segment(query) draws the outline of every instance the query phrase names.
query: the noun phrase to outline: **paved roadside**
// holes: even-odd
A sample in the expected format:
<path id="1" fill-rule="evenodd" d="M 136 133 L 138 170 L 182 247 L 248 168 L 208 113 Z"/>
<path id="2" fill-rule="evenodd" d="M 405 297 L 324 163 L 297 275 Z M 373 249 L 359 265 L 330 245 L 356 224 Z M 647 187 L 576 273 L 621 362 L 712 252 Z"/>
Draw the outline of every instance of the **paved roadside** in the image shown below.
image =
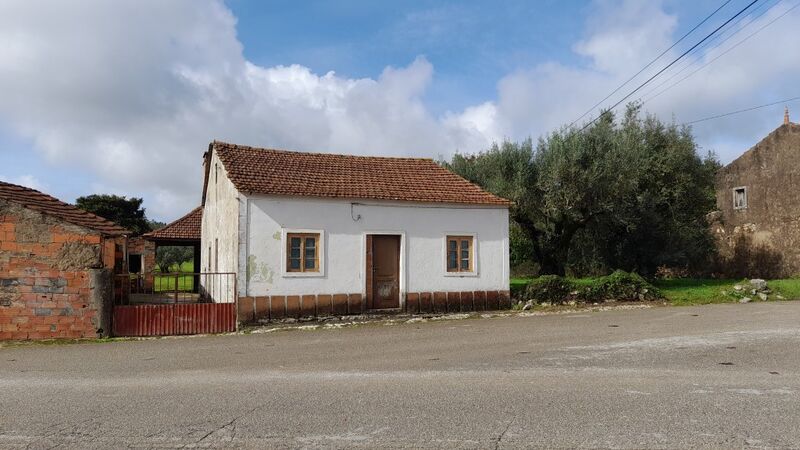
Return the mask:
<path id="1" fill-rule="evenodd" d="M 0 447 L 48 448 L 55 445 L 78 448 L 155 447 L 405 447 L 470 448 L 536 446 L 543 447 L 800 447 L 800 301 L 738 305 L 637 309 L 367 326 L 339 329 L 54 346 L 30 346 L 0 349 Z"/>

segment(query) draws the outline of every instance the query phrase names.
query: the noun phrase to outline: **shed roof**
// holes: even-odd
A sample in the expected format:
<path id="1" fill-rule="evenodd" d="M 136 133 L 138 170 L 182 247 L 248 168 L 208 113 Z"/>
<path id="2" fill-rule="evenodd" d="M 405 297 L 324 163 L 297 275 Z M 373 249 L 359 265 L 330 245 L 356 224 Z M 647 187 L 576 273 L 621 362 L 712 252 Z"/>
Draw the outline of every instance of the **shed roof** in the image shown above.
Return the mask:
<path id="1" fill-rule="evenodd" d="M 142 235 L 149 240 L 180 241 L 192 241 L 201 239 L 201 230 L 203 207 L 199 206 L 182 217 L 159 229 Z"/>
<path id="2" fill-rule="evenodd" d="M 310 197 L 409 201 L 416 202 L 508 206 L 512 203 L 487 191 L 442 167 L 429 158 L 381 157 L 299 152 L 293 151 L 257 148 L 214 141 L 210 146 L 210 154 L 216 152 L 235 187 L 242 193 Z M 208 183 L 209 170 L 207 166 L 206 179 Z"/>
<path id="3" fill-rule="evenodd" d="M 106 219 L 101 217 L 36 190 L 26 187 L 0 181 L 0 197 L 29 209 L 37 211 L 60 219 L 66 222 L 91 229 L 106 235 L 114 236 L 131 234 L 128 230 Z"/>

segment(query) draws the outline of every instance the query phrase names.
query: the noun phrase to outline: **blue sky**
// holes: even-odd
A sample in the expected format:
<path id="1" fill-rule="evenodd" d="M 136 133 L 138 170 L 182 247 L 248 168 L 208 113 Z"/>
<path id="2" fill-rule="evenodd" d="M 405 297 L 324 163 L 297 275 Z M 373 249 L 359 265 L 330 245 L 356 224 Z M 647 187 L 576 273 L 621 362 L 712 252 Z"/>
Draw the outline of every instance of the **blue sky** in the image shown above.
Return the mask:
<path id="1" fill-rule="evenodd" d="M 226 2 L 237 16 L 239 37 L 245 45 L 244 54 L 250 60 L 263 66 L 298 63 L 322 74 L 331 70 L 352 77 L 373 77 L 387 66 L 403 65 L 422 54 L 436 67 L 436 76 L 425 98 L 435 111 L 460 108 L 494 97 L 497 80 L 509 72 L 534 66 L 538 62 L 554 59 L 570 62 L 578 62 L 568 48 L 579 38 L 586 15 L 590 10 L 588 2 L 547 0 L 536 1 L 506 1 L 499 7 L 487 1 L 439 2 L 434 1 L 400 2 L 351 1 L 335 2 L 272 2 L 273 9 L 258 1 L 233 0 Z"/>
<path id="2" fill-rule="evenodd" d="M 497 140 L 535 138 L 576 118 L 724 1 L 637 0 L 460 2 L 290 1 L 210 0 L 53 2 L 46 8 L 21 0 L 0 2 L 0 124 L 0 178 L 39 188 L 70 202 L 79 195 L 107 192 L 143 197 L 150 216 L 164 220 L 174 219 L 197 205 L 201 183 L 200 158 L 209 141 L 217 139 L 258 146 L 358 154 L 440 156 L 479 151 Z M 800 54 L 796 50 L 800 9 L 790 10 L 799 0 L 761 0 L 718 41 L 698 51 L 685 74 L 709 61 L 772 20 L 776 22 L 673 89 L 647 103 L 644 108 L 665 120 L 685 121 L 799 95 Z M 696 125 L 695 133 L 703 151 L 712 150 L 728 162 L 781 123 L 783 104 L 755 112 Z M 652 67 L 659 68 L 749 2 L 732 0 L 713 19 Z"/>

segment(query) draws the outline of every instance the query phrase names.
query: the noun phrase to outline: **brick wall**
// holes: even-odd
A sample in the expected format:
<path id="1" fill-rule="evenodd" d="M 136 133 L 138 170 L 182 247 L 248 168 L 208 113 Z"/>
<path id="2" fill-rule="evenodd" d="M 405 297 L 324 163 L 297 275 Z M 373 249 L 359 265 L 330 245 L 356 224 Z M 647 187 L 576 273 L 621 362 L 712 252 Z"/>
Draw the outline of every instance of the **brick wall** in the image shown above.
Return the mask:
<path id="1" fill-rule="evenodd" d="M 239 297 L 237 317 L 240 323 L 266 322 L 288 318 L 317 317 L 368 313 L 366 299 L 359 293 L 351 294 L 330 294 L 283 296 L 279 295 L 250 297 Z M 501 310 L 511 308 L 510 291 L 467 291 L 463 292 L 437 292 L 407 293 L 404 312 L 412 314 Z"/>
<path id="2" fill-rule="evenodd" d="M 136 237 L 128 240 L 127 246 L 129 255 L 137 254 L 142 256 L 143 269 L 145 273 L 152 273 L 156 267 L 156 247 L 155 242 L 147 240 L 141 237 Z M 143 289 L 147 292 L 152 291 L 154 278 L 150 276 L 145 276 L 142 278 L 143 284 Z"/>
<path id="3" fill-rule="evenodd" d="M 18 206 L 0 199 L 0 339 L 35 339 L 96 337 L 104 311 L 99 311 L 94 297 L 93 272 L 113 267 L 124 242 L 118 239 L 104 239 L 100 234 Z"/>

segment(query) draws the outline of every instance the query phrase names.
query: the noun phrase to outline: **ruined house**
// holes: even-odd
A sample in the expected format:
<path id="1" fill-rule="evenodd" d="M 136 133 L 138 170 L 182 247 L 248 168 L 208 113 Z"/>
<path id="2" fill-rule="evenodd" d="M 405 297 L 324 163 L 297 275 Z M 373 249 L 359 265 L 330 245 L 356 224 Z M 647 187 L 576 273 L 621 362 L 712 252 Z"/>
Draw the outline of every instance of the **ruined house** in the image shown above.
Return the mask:
<path id="1" fill-rule="evenodd" d="M 717 211 L 709 215 L 712 228 L 717 240 L 721 257 L 721 270 L 725 275 L 734 277 L 755 276 L 772 278 L 800 274 L 800 192 L 796 189 L 800 184 L 800 125 L 790 122 L 787 108 L 783 124 L 738 158 L 720 170 L 716 183 Z"/>
<path id="2" fill-rule="evenodd" d="M 108 335 L 109 331 L 114 273 L 125 269 L 126 239 L 128 231 L 107 220 L 35 190 L 0 181 L 0 339 L 33 339 L 94 337 Z"/>

